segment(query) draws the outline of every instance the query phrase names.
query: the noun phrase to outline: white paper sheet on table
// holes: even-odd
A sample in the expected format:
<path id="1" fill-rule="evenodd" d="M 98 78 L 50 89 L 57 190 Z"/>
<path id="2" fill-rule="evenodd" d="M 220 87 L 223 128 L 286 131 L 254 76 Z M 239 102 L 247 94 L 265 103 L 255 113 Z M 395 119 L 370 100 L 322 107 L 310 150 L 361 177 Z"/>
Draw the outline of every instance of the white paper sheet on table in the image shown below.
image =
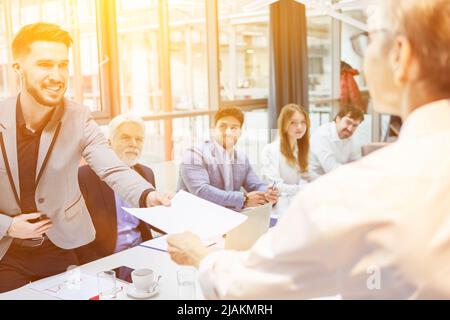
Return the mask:
<path id="1" fill-rule="evenodd" d="M 167 239 L 168 235 L 164 235 L 147 241 L 140 244 L 140 246 L 157 250 L 167 252 L 168 248 Z M 202 240 L 205 246 L 210 246 L 216 243 L 218 241 L 216 240 Z"/>
<path id="2" fill-rule="evenodd" d="M 30 283 L 29 288 L 54 297 L 64 300 L 87 300 L 97 295 L 98 293 L 97 277 L 82 273 L 79 276 L 81 281 L 72 284 L 66 273 Z"/>
<path id="3" fill-rule="evenodd" d="M 247 218 L 246 216 L 227 208 L 218 205 L 193 195 L 187 192 L 181 190 L 173 197 L 170 207 L 158 206 L 147 208 L 122 208 L 126 211 L 147 223 L 169 234 L 178 233 L 186 231 L 190 231 L 196 234 L 203 239 L 213 239 L 226 233 L 244 222 Z"/>

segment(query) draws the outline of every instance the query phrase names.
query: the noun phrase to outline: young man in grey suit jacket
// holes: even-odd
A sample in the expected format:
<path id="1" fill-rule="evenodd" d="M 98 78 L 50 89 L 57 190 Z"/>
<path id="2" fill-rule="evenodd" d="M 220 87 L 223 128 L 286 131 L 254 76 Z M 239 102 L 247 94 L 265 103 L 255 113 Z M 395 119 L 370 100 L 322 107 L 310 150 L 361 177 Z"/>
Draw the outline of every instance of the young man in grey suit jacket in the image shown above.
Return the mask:
<path id="1" fill-rule="evenodd" d="M 214 118 L 214 126 L 212 131 L 213 139 L 202 144 L 191 148 L 187 151 L 180 166 L 180 175 L 178 188 L 225 207 L 238 211 L 246 207 L 253 207 L 270 202 L 276 203 L 278 199 L 278 191 L 267 187 L 254 172 L 247 157 L 242 153 L 236 150 L 235 146 L 240 136 L 245 114 L 237 107 L 225 107 L 218 110 Z M 240 191 L 243 187 L 245 192 Z"/>
<path id="2" fill-rule="evenodd" d="M 91 242 L 95 237 L 95 230 L 78 185 L 78 167 L 82 156 L 96 174 L 129 204 L 136 207 L 160 205 L 170 205 L 170 195 L 156 191 L 153 186 L 117 158 L 93 119 L 88 108 L 64 98 L 69 78 L 68 53 L 72 41 L 69 34 L 56 25 L 44 23 L 36 23 L 22 28 L 14 39 L 12 46 L 15 69 L 20 78 L 22 90 L 18 96 L 10 98 L 0 104 L 0 292 L 8 291 L 39 279 L 65 271 L 68 265 L 79 264 L 73 249 Z"/>

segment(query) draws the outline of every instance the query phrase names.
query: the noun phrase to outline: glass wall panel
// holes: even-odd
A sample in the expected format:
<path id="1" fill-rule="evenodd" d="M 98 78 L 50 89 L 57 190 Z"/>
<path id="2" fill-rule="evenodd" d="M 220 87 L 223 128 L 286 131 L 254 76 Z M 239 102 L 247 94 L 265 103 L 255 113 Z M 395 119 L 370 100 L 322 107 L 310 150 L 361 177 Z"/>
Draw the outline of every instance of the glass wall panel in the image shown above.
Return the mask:
<path id="1" fill-rule="evenodd" d="M 24 25 L 37 22 L 43 21 L 57 24 L 70 33 L 74 43 L 70 51 L 70 75 L 67 96 L 90 107 L 92 111 L 101 111 L 101 105 L 99 100 L 100 94 L 98 76 L 98 60 L 95 6 L 95 1 L 89 0 L 27 0 L 13 1 L 9 0 L 11 11 L 12 31 L 15 35 Z"/>
<path id="2" fill-rule="evenodd" d="M 329 122 L 332 109 L 331 104 L 328 100 L 332 98 L 332 55 L 331 32 L 331 25 L 332 19 L 328 16 L 307 17 L 307 34 L 308 56 L 308 69 L 310 110 L 311 126 L 313 131 L 322 124 Z"/>
<path id="3" fill-rule="evenodd" d="M 242 8 L 251 1 L 245 0 L 218 0 L 219 8 L 219 34 L 220 56 L 219 62 L 220 74 L 220 94 L 222 100 L 244 100 L 268 98 L 269 88 L 269 11 L 267 6 L 259 11 L 246 11 Z"/>
<path id="4" fill-rule="evenodd" d="M 159 32 L 158 1 L 154 0 L 138 1 L 116 0 L 117 18 L 118 47 L 120 63 L 119 67 L 120 73 L 121 101 L 122 112 L 127 112 L 132 111 L 137 114 L 143 115 L 156 114 L 162 110 L 162 94 L 160 81 L 159 62 Z"/>
<path id="5" fill-rule="evenodd" d="M 0 99 L 6 97 L 10 94 L 9 89 L 11 84 L 9 83 L 8 74 L 9 63 L 8 58 L 8 46 L 9 42 L 8 37 L 6 33 L 6 20 L 4 15 L 5 7 L 5 1 L 0 0 Z"/>
<path id="6" fill-rule="evenodd" d="M 170 42 L 170 56 L 171 78 L 173 106 L 173 110 L 183 110 L 208 109 L 208 86 L 207 63 L 206 28 L 206 9 L 204 0 L 187 1 L 173 0 L 169 0 L 168 4 L 169 12 Z"/>
<path id="7" fill-rule="evenodd" d="M 341 60 L 346 63 L 354 69 L 358 71 L 359 74 L 353 77 L 362 95 L 367 96 L 364 92 L 368 92 L 363 70 L 363 58 L 356 54 L 352 46 L 351 37 L 364 31 L 346 23 L 341 23 Z M 368 107 L 364 122 L 359 127 L 354 136 L 358 144 L 362 145 L 370 143 L 372 140 L 372 129 L 373 123 L 372 106 L 370 101 L 366 101 Z M 361 10 L 354 10 L 350 11 L 346 11 L 344 14 L 357 20 L 366 23 L 366 18 L 364 12 Z"/>

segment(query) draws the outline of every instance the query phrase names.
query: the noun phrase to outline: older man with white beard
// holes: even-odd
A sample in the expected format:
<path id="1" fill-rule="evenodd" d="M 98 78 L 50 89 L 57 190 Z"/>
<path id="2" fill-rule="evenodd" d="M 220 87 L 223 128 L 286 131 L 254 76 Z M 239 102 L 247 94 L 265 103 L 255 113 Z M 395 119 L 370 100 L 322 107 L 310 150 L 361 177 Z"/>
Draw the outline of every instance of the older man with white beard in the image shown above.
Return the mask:
<path id="1" fill-rule="evenodd" d="M 276 226 L 260 238 L 249 251 L 240 252 L 224 250 L 210 253 L 192 233 L 168 237 L 169 249 L 172 259 L 178 263 L 197 266 L 204 295 L 208 298 L 243 299 L 297 299 L 336 295 L 355 299 L 450 298 L 450 145 L 450 0 L 386 0 L 377 2 L 369 13 L 369 32 L 361 34 L 369 43 L 365 51 L 364 69 L 376 112 L 401 116 L 404 123 L 399 139 L 393 145 L 377 151 L 358 161 L 342 166 L 312 183 L 301 191 Z"/>
<path id="2" fill-rule="evenodd" d="M 101 180 L 89 166 L 85 165 L 79 168 L 79 185 L 96 230 L 96 237 L 94 241 L 76 250 L 81 263 L 86 263 L 116 253 L 135 246 L 146 240 L 150 240 L 152 236 L 149 225 L 126 212 L 123 208 L 131 206 Z M 142 119 L 132 114 L 124 114 L 116 117 L 109 123 L 109 144 L 120 160 L 154 186 L 156 186 L 154 174 L 151 168 L 139 163 L 145 140 L 145 125 Z"/>

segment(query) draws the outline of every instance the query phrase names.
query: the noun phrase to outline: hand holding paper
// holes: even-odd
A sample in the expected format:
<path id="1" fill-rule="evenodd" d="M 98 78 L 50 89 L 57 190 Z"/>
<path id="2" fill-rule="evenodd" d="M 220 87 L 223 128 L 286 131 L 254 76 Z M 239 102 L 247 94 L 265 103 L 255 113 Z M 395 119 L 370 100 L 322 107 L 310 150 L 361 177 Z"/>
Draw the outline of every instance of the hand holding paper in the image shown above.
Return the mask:
<path id="1" fill-rule="evenodd" d="M 148 194 L 146 199 L 146 203 L 147 207 L 151 207 L 161 205 L 166 206 L 170 206 L 171 204 L 171 199 L 173 198 L 173 194 L 168 193 L 159 191 L 153 191 Z"/>
<path id="2" fill-rule="evenodd" d="M 207 247 L 203 244 L 199 237 L 194 234 L 190 232 L 185 232 L 181 234 L 170 235 L 167 239 L 168 247 L 168 251 L 173 261 L 181 265 L 189 265 L 197 267 L 199 266 L 200 262 L 208 253 Z"/>
<path id="3" fill-rule="evenodd" d="M 147 223 L 169 234 L 186 232 L 184 231 L 190 231 L 203 239 L 210 239 L 225 234 L 232 229 L 244 222 L 247 218 L 246 216 L 203 199 L 182 190 L 172 198 L 170 207 L 161 206 L 157 206 L 149 208 L 122 208 L 126 211 Z"/>

